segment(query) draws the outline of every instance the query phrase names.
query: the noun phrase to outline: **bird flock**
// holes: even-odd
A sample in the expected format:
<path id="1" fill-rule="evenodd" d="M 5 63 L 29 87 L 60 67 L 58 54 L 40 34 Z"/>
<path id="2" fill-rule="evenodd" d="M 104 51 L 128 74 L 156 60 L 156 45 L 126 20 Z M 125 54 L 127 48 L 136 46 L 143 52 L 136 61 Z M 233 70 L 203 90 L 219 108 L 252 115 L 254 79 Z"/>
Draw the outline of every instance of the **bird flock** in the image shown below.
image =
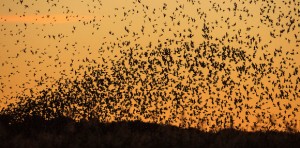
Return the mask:
<path id="1" fill-rule="evenodd" d="M 241 0 L 219 1 L 210 0 L 206 2 L 190 0 L 153 2 L 144 0 L 123 1 L 117 4 L 102 0 L 76 1 L 72 4 L 56 0 L 44 2 L 20 0 L 9 2 L 0 2 L 3 14 L 10 14 L 0 16 L 1 55 L 0 64 L 0 93 L 18 91 L 14 96 L 5 95 L 0 103 L 8 106 L 2 109 L 2 113 L 13 114 L 19 121 L 23 116 L 36 115 L 49 119 L 61 116 L 67 116 L 76 119 L 98 119 L 104 122 L 131 120 L 139 120 L 164 124 L 173 124 L 182 127 L 197 127 L 204 130 L 213 130 L 231 127 L 239 129 L 254 130 L 286 129 L 297 126 L 297 120 L 300 116 L 300 79 L 299 74 L 300 62 L 299 46 L 300 40 L 299 1 L 295 0 L 272 1 L 260 0 L 239 1 Z M 23 22 L 13 19 L 10 15 L 17 15 Z M 3 102 L 13 100 L 12 104 Z M 58 15 L 53 13 L 57 11 L 62 13 Z M 40 5 L 46 6 L 40 9 Z"/>

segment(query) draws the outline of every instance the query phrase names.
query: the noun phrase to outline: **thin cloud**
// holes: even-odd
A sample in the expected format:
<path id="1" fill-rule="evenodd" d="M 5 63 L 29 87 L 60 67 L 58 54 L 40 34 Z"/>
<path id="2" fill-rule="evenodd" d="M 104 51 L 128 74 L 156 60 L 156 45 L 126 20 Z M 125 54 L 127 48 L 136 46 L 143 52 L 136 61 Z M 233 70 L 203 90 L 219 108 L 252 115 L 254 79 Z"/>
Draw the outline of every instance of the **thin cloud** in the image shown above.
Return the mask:
<path id="1" fill-rule="evenodd" d="M 26 16 L 20 15 L 22 16 L 14 15 L 0 15 L 0 23 L 26 23 L 45 24 L 51 24 L 49 23 L 55 24 L 70 23 L 74 22 L 90 20 L 93 19 L 93 16 L 85 15 L 72 15 L 58 14 L 54 14 L 52 15 L 24 15 Z"/>

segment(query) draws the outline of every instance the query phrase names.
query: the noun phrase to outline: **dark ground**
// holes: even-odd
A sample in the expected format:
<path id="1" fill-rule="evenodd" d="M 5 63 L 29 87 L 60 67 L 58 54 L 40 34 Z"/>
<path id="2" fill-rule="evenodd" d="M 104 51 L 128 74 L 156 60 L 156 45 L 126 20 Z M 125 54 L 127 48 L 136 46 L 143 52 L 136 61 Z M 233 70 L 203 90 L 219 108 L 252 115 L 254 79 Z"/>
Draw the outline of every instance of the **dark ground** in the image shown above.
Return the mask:
<path id="1" fill-rule="evenodd" d="M 67 118 L 59 118 L 50 121 L 46 121 L 38 117 L 30 117 L 21 123 L 10 123 L 10 117 L 6 116 L 0 116 L 0 148 L 12 147 L 22 147 L 30 148 L 41 147 L 45 148 L 50 147 L 129 147 L 182 147 L 186 148 L 191 147 L 240 147 L 263 147 L 265 148 L 270 147 L 295 148 L 300 146 L 300 133 L 274 132 L 276 131 L 262 132 L 244 132 L 231 129 L 227 129 L 214 133 L 202 132 L 196 129 L 182 129 L 174 126 L 145 123 L 137 121 L 131 122 L 122 122 L 105 124 L 94 121 L 86 121 L 76 122 Z"/>

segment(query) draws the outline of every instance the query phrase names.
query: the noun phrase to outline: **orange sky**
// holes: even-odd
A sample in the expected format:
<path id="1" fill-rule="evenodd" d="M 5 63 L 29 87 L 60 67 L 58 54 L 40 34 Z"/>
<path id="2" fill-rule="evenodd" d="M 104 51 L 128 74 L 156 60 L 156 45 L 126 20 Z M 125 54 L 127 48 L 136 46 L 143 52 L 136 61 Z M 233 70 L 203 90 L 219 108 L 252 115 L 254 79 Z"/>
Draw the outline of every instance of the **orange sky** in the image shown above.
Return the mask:
<path id="1" fill-rule="evenodd" d="M 262 1 L 252 2 L 240 2 L 236 0 L 222 2 L 213 0 L 212 2 L 205 1 L 201 2 L 183 1 L 175 2 L 171 0 L 155 1 L 124 1 L 113 2 L 109 1 L 89 0 L 85 1 L 73 0 L 44 2 L 40 1 L 24 1 L 21 5 L 19 1 L 0 1 L 0 8 L 0 91 L 0 106 L 5 106 L 9 100 L 5 99 L 19 93 L 23 93 L 23 88 L 32 88 L 36 91 L 48 86 L 36 87 L 35 81 L 49 77 L 47 84 L 49 85 L 62 76 L 67 77 L 75 76 L 69 65 L 74 61 L 74 67 L 87 64 L 81 61 L 87 58 L 98 61 L 103 58 L 116 61 L 121 58 L 120 53 L 121 49 L 117 47 L 111 51 L 105 50 L 114 43 L 129 41 L 140 44 L 145 48 L 151 41 L 154 45 L 158 44 L 158 40 L 164 41 L 168 38 L 174 38 L 174 34 L 186 34 L 190 28 L 194 35 L 192 39 L 196 44 L 204 41 L 201 30 L 205 22 L 210 28 L 210 36 L 220 39 L 227 34 L 228 39 L 233 38 L 240 32 L 239 39 L 243 44 L 236 40 L 232 42 L 225 40 L 222 44 L 237 48 L 247 49 L 247 54 L 254 54 L 253 46 L 248 46 L 251 37 L 262 40 L 258 44 L 257 57 L 252 60 L 257 63 L 265 63 L 258 59 L 265 54 L 273 54 L 275 49 L 282 49 L 283 54 L 274 58 L 273 69 L 283 66 L 285 73 L 292 73 L 296 67 L 300 67 L 300 56 L 298 52 L 300 39 L 299 18 L 296 11 L 299 7 L 299 2 L 287 1 L 272 3 Z M 278 79 L 281 83 L 296 87 L 295 81 L 300 76 L 291 76 L 286 75 Z M 291 103 L 294 108 L 299 108 L 300 104 L 299 98 L 294 99 L 288 98 L 281 103 Z M 272 88 L 272 83 L 267 81 L 277 79 L 274 74 L 269 77 L 265 77 L 262 81 L 267 87 Z M 244 85 L 253 85 L 252 79 L 242 80 L 234 79 Z M 255 104 L 259 98 L 251 93 L 252 100 L 244 103 Z M 276 106 L 268 110 L 273 114 L 282 113 Z M 290 97 L 294 94 L 299 94 L 299 88 L 290 93 Z M 300 115 L 298 111 L 293 119 L 300 119 Z M 290 27 L 288 26 L 292 18 L 296 20 Z M 264 107 L 273 106 L 267 100 Z M 182 69 L 182 73 L 186 76 L 191 75 Z M 170 45 L 169 48 L 175 49 L 177 45 Z M 275 88 L 274 93 L 279 92 L 279 89 Z M 188 18 L 195 18 L 195 23 Z M 230 76 L 235 77 L 238 73 L 234 73 Z M 288 78 L 291 82 L 283 83 Z M 237 2 L 237 10 L 233 11 Z M 140 31 L 144 26 L 144 34 Z M 131 31 L 126 33 L 125 27 Z M 263 92 L 258 85 L 257 90 Z M 283 59 L 288 64 L 282 64 Z M 206 93 L 204 98 L 210 98 Z M 213 39 L 212 43 L 219 42 Z M 165 10 L 163 4 L 167 4 Z M 282 16 L 279 22 L 278 16 Z M 201 82 L 195 82 L 196 86 Z M 200 16 L 199 12 L 205 14 Z M 292 114 L 289 110 L 287 114 Z M 256 120 L 253 116 L 251 120 Z"/>
<path id="2" fill-rule="evenodd" d="M 75 23 L 79 21 L 85 21 L 90 20 L 94 17 L 90 15 L 80 16 L 74 16 L 59 14 L 55 14 L 53 15 L 27 15 L 23 16 L 11 15 L 4 15 L 0 16 L 0 22 L 3 23 L 12 23 L 10 24 L 17 23 L 26 23 L 33 24 L 31 23 L 42 24 L 52 24 L 71 23 Z"/>

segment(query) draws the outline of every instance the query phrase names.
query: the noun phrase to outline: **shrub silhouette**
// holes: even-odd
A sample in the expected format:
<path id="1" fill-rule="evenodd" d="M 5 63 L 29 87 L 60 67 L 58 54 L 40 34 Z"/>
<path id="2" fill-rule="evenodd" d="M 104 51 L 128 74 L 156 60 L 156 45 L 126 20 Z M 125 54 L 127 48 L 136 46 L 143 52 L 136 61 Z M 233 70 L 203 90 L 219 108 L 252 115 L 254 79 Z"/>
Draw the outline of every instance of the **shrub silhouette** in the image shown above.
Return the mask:
<path id="1" fill-rule="evenodd" d="M 82 120 L 78 122 L 66 117 L 61 117 L 49 120 L 45 120 L 41 117 L 34 116 L 24 119 L 24 122 L 12 123 L 10 125 L 8 121 L 0 120 L 0 147 L 83 147 L 166 147 L 247 147 L 297 147 L 300 143 L 300 133 L 272 132 L 244 132 L 232 129 L 227 129 L 221 130 L 215 133 L 209 132 L 204 132 L 193 128 L 185 129 L 174 126 L 151 123 L 146 123 L 139 121 L 127 121 L 107 123 L 102 123 L 98 121 L 92 121 Z M 1 119 L 7 118 L 7 116 L 0 115 Z"/>

